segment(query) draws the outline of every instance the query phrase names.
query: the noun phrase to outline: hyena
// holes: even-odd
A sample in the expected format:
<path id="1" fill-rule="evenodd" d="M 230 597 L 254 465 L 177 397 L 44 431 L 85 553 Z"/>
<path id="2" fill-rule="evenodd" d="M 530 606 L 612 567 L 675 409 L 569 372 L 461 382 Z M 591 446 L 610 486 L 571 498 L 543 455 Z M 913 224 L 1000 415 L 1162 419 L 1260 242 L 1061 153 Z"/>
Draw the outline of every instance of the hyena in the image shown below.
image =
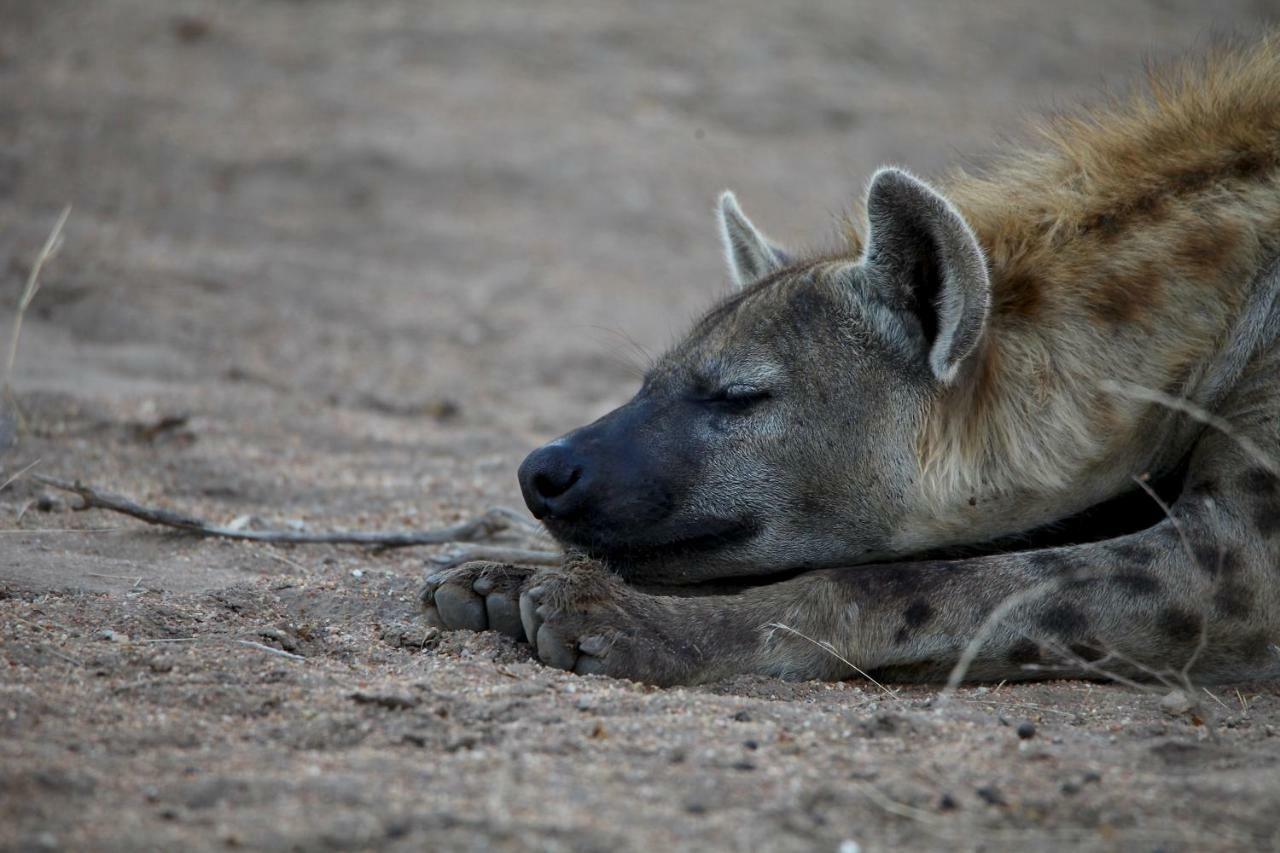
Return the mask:
<path id="1" fill-rule="evenodd" d="M 1035 145 L 932 186 L 895 167 L 876 172 L 840 251 L 796 256 L 767 240 L 726 192 L 718 212 L 734 292 L 703 316 L 681 342 L 656 361 L 631 402 L 533 452 L 518 470 L 525 502 L 570 555 L 555 569 L 473 562 L 428 578 L 422 601 L 444 627 L 498 630 L 532 643 L 545 664 L 671 685 L 751 673 L 834 680 L 860 672 L 901 680 L 942 680 L 963 657 L 971 679 L 1178 673 L 1210 682 L 1280 674 L 1280 41 L 1158 74 L 1135 96 L 1041 125 Z M 1008 542 L 1132 491 L 1173 476 L 1177 493 L 1156 517 L 1103 537 L 1086 525 L 1063 545 L 1009 549 Z M 966 557 L 946 550 L 983 543 Z"/>

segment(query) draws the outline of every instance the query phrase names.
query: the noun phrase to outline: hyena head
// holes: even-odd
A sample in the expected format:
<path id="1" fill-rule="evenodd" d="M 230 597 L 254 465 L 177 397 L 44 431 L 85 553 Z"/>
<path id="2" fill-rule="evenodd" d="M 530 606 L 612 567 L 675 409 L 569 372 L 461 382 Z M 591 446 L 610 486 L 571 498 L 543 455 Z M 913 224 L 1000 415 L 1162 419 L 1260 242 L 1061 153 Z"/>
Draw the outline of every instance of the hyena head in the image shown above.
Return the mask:
<path id="1" fill-rule="evenodd" d="M 859 562 L 891 554 L 903 515 L 919 500 L 918 442 L 927 408 L 963 370 L 979 344 L 989 307 L 989 280 L 983 252 L 958 212 L 932 189 L 899 170 L 882 170 L 872 180 L 867 197 L 868 235 L 863 257 L 796 260 L 770 243 L 741 212 L 730 193 L 721 198 L 720 221 L 729 268 L 740 289 L 702 317 L 684 339 L 655 363 L 637 394 L 625 406 L 532 452 L 520 468 L 519 479 L 528 507 L 563 544 L 606 560 L 613 570 L 633 580 L 679 583 Z"/>

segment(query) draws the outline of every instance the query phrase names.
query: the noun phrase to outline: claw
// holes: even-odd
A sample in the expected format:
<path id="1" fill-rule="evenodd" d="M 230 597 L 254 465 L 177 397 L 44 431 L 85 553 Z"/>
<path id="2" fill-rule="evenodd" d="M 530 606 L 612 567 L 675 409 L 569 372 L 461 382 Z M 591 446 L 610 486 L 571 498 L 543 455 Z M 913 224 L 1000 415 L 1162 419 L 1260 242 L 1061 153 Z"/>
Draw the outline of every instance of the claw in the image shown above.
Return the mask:
<path id="1" fill-rule="evenodd" d="M 578 658 L 573 668 L 574 672 L 580 675 L 606 675 L 608 674 L 606 661 L 604 659 L 583 654 Z"/>
<path id="2" fill-rule="evenodd" d="M 487 618 L 485 602 L 468 589 L 465 590 L 455 585 L 445 585 L 435 591 L 435 605 L 441 618 L 450 629 L 466 629 L 474 631 L 484 631 L 487 627 Z"/>
<path id="3" fill-rule="evenodd" d="M 491 630 L 497 631 L 518 641 L 526 641 L 527 635 L 525 629 L 519 604 L 507 596 L 499 594 L 488 594 L 485 600 L 488 617 L 488 625 Z"/>
<path id="4" fill-rule="evenodd" d="M 587 655 L 599 657 L 606 653 L 612 644 L 605 637 L 598 635 L 592 635 L 579 640 L 578 647 L 579 651 Z"/>
<path id="5" fill-rule="evenodd" d="M 539 605 L 538 599 L 543 591 L 542 586 L 537 586 L 528 590 L 519 597 L 519 613 L 526 638 L 536 646 L 539 630 L 542 624 L 542 617 L 536 612 Z"/>
<path id="6" fill-rule="evenodd" d="M 576 650 L 565 643 L 561 637 L 549 625 L 543 625 L 537 632 L 537 649 L 539 657 L 545 664 L 564 670 L 573 671 L 578 657 Z"/>

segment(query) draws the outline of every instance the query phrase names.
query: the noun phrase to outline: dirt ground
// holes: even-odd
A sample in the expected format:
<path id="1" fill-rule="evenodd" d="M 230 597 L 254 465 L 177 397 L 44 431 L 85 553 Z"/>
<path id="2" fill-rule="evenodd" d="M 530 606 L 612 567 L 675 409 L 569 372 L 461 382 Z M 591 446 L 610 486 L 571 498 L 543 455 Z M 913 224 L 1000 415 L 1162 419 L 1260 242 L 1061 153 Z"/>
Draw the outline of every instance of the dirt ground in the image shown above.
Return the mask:
<path id="1" fill-rule="evenodd" d="M 1258 1 L 900 2 L 450 2 L 299 0 L 0 0 L 0 341 L 4 342 L 27 271 L 62 205 L 74 204 L 65 241 L 25 322 L 14 382 L 28 428 L 0 454 L 1 482 L 25 465 L 215 519 L 372 528 L 442 526 L 496 504 L 520 506 L 513 470 L 527 449 L 620 403 L 636 386 L 637 349 L 658 350 L 727 285 L 710 213 L 717 191 L 731 185 L 760 225 L 786 242 L 820 244 L 873 167 L 891 160 L 928 175 L 961 158 L 979 157 L 1028 110 L 1056 108 L 1123 82 L 1149 57 L 1167 57 L 1225 33 L 1257 34 L 1280 7 Z M 194 539 L 91 510 L 24 477 L 0 492 L 0 849 L 545 849 L 549 850 L 1280 849 L 1280 686 L 1252 684 L 1200 693 L 1191 711 L 1161 707 L 1161 691 L 1080 682 L 883 692 L 868 683 L 794 684 L 757 678 L 674 691 L 549 671 L 497 636 L 427 631 L 413 600 L 430 548 L 376 553 L 352 547 L 276 547 Z"/>

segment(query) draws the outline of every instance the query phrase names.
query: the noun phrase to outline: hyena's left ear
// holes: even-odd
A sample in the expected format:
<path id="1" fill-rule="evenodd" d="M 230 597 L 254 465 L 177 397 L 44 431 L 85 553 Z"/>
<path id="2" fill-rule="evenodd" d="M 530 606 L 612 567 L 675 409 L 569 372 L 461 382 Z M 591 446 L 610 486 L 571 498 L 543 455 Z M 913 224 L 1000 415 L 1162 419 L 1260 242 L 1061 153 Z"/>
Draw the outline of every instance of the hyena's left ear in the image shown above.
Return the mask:
<path id="1" fill-rule="evenodd" d="M 720 197 L 718 207 L 718 218 L 723 248 L 731 277 L 737 286 L 741 287 L 764 278 L 789 263 L 790 259 L 787 253 L 770 242 L 754 225 L 741 210 L 733 193 L 726 190 Z"/>
<path id="2" fill-rule="evenodd" d="M 938 379 L 947 384 L 955 378 L 963 361 L 975 350 L 985 326 L 991 299 L 991 286 L 983 251 L 958 209 L 926 184 L 899 169 L 885 168 L 874 175 L 868 191 L 867 208 L 869 227 L 864 265 L 872 281 L 891 304 L 908 310 L 917 318 L 925 338 L 929 365 Z"/>

